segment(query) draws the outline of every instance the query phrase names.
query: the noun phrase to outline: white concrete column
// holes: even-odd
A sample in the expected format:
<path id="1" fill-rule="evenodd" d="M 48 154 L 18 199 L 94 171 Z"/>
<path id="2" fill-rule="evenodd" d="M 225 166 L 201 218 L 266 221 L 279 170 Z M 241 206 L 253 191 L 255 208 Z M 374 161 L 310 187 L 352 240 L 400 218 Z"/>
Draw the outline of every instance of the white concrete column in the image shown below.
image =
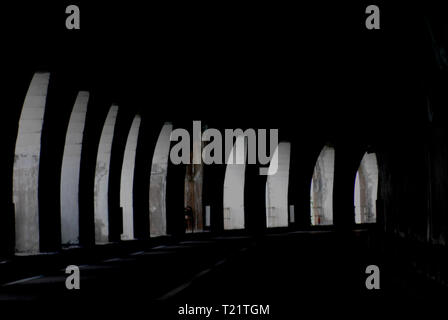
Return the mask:
<path id="1" fill-rule="evenodd" d="M 356 174 L 355 181 L 354 196 L 355 216 L 355 223 L 359 224 L 360 222 L 361 224 L 361 203 L 360 190 L 359 173 L 359 169 Z"/>
<path id="2" fill-rule="evenodd" d="M 311 209 L 312 225 L 329 225 L 333 224 L 333 193 L 334 171 L 335 152 L 334 148 L 325 146 L 322 150 L 316 162 L 312 180 L 310 193 L 311 199 Z"/>
<path id="3" fill-rule="evenodd" d="M 33 77 L 24 101 L 19 122 L 17 138 L 15 148 L 15 155 L 13 169 L 13 202 L 15 206 L 15 247 L 17 253 L 26 254 L 31 254 L 38 253 L 40 249 L 39 236 L 39 217 L 38 194 L 39 169 L 41 145 L 41 135 L 45 110 L 46 100 L 50 73 L 36 73 Z"/>
<path id="4" fill-rule="evenodd" d="M 133 120 L 127 139 L 124 155 L 121 174 L 120 197 L 120 204 L 123 214 L 123 232 L 121 236 L 121 240 L 130 240 L 134 239 L 134 231 L 133 196 L 134 173 L 136 153 L 141 117 L 137 114 Z"/>
<path id="5" fill-rule="evenodd" d="M 355 209 L 355 223 L 372 223 L 376 222 L 376 206 L 378 183 L 378 167 L 375 153 L 365 153 L 362 159 L 356 176 L 354 197 Z"/>
<path id="6" fill-rule="evenodd" d="M 247 138 L 242 135 L 237 137 L 234 145 L 227 161 L 224 183 L 223 205 L 224 211 L 224 230 L 237 229 L 244 229 L 245 225 L 244 210 L 244 196 L 245 174 L 247 147 Z M 229 164 L 229 158 L 234 159 L 234 154 L 236 152 L 236 161 Z M 244 148 L 238 147 L 236 146 L 240 146 L 244 143 Z M 244 152 L 236 151 L 237 150 L 244 150 Z"/>
<path id="7" fill-rule="evenodd" d="M 118 110 L 118 106 L 114 105 L 110 108 L 103 127 L 98 149 L 95 173 L 94 196 L 94 211 L 95 233 L 95 242 L 98 244 L 107 243 L 109 240 L 109 221 L 108 198 L 109 175 L 112 144 L 117 114 Z"/>
<path id="8" fill-rule="evenodd" d="M 170 136 L 174 126 L 170 123 L 165 123 L 162 128 L 157 141 L 154 152 L 152 161 L 150 183 L 149 199 L 150 217 L 150 236 L 157 236 L 166 235 L 166 184 L 170 147 Z"/>
<path id="9" fill-rule="evenodd" d="M 266 215 L 267 227 L 284 227 L 288 226 L 288 194 L 289 178 L 290 156 L 290 143 L 282 142 L 277 147 L 273 159 L 278 159 L 278 168 L 275 174 L 267 176 L 266 189 Z M 272 167 L 268 172 L 275 170 Z"/>
<path id="10" fill-rule="evenodd" d="M 72 110 L 66 135 L 63 157 L 61 173 L 60 200 L 61 210 L 61 242 L 65 245 L 74 245 L 79 244 L 79 186 L 80 168 L 82 145 L 89 93 L 84 91 L 79 92 Z"/>

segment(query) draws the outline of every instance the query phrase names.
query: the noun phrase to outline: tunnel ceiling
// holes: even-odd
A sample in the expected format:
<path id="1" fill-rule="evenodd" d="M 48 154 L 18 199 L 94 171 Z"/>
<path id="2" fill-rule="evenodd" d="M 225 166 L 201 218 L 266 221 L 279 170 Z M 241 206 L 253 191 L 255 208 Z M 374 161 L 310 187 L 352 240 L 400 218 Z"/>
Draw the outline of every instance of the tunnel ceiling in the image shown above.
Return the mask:
<path id="1" fill-rule="evenodd" d="M 311 130 L 327 136 L 353 136 L 353 132 L 370 125 L 373 129 L 370 138 L 387 140 L 396 127 L 409 127 L 425 125 L 427 114 L 427 95 L 431 97 L 434 110 L 442 110 L 446 104 L 437 91 L 446 81 L 446 69 L 437 65 L 434 56 L 434 44 L 428 31 L 428 22 L 440 48 L 446 48 L 448 31 L 439 7 L 435 4 L 397 2 L 393 4 L 379 1 L 382 12 L 382 30 L 370 33 L 364 28 L 365 4 L 332 3 L 320 4 L 305 3 L 292 7 L 258 3 L 232 6 L 225 4 L 165 5 L 132 6 L 108 3 L 101 5 L 81 3 L 82 25 L 80 32 L 69 32 L 64 25 L 66 3 L 51 6 L 43 4 L 11 5 L 3 22 L 12 32 L 6 35 L 7 55 L 5 59 L 8 72 L 28 74 L 36 70 L 49 70 L 53 77 L 81 90 L 89 90 L 122 107 L 159 119 L 201 119 L 225 127 L 281 127 L 286 132 L 307 132 Z M 437 116 L 444 121 L 444 111 L 437 111 Z"/>

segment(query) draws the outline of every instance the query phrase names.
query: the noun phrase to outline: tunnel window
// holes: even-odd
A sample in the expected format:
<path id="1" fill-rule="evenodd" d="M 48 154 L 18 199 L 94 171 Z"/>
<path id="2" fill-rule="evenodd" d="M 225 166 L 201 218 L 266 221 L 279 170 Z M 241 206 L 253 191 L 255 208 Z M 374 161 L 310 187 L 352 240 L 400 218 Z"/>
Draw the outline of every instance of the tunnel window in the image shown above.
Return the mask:
<path id="1" fill-rule="evenodd" d="M 113 105 L 110 109 L 106 118 L 102 131 L 99 144 L 95 172 L 94 199 L 95 235 L 95 240 L 97 244 L 103 243 L 107 243 L 109 239 L 108 198 L 109 174 L 111 153 L 115 124 L 118 110 L 118 106 Z"/>
<path id="2" fill-rule="evenodd" d="M 41 137 L 46 101 L 50 73 L 35 73 L 32 79 L 25 98 L 19 121 L 17 138 L 15 148 L 15 153 L 13 169 L 13 201 L 15 208 L 15 244 L 17 253 L 21 253 L 30 254 L 39 252 L 39 220 L 38 191 L 39 169 L 41 145 Z"/>
<path id="3" fill-rule="evenodd" d="M 334 171 L 335 151 L 333 147 L 325 146 L 322 150 L 316 162 L 311 184 L 310 197 L 311 223 L 313 225 L 329 225 L 333 224 L 333 191 Z"/>
<path id="4" fill-rule="evenodd" d="M 231 151 L 227 160 L 226 172 L 225 172 L 223 201 L 224 215 L 224 230 L 237 229 L 244 229 L 245 225 L 244 212 L 244 194 L 245 174 L 247 142 L 247 138 L 241 134 L 236 139 L 235 143 Z M 229 161 L 229 159 L 235 159 L 237 161 Z"/>
<path id="5" fill-rule="evenodd" d="M 355 216 L 355 221 L 357 224 L 362 223 L 376 223 L 376 206 L 378 183 L 378 172 L 377 159 L 375 153 L 365 153 L 362 159 L 356 175 L 354 196 Z"/>
<path id="6" fill-rule="evenodd" d="M 186 167 L 185 183 L 184 190 L 184 207 L 189 209 L 191 208 L 191 214 L 186 214 L 186 232 L 202 231 L 204 223 L 203 218 L 202 192 L 203 184 L 203 164 L 188 164 Z"/>
<path id="7" fill-rule="evenodd" d="M 120 197 L 120 207 L 122 208 L 123 230 L 121 237 L 122 240 L 130 240 L 134 239 L 134 232 L 133 201 L 133 192 L 134 174 L 136 151 L 141 119 L 139 115 L 136 115 L 133 120 L 127 139 L 124 155 L 121 174 Z"/>
<path id="8" fill-rule="evenodd" d="M 289 174 L 290 150 L 290 143 L 283 142 L 278 145 L 272 158 L 273 159 L 278 159 L 278 168 L 275 174 L 267 176 L 266 189 L 266 215 L 267 227 L 283 227 L 288 226 L 288 196 Z"/>
<path id="9" fill-rule="evenodd" d="M 155 236 L 166 235 L 166 186 L 168 166 L 170 147 L 170 136 L 174 126 L 170 123 L 165 123 L 162 128 L 156 144 L 152 161 L 150 183 L 149 199 L 150 215 L 150 235 Z"/>
<path id="10" fill-rule="evenodd" d="M 79 92 L 72 110 L 65 139 L 65 143 L 63 157 L 61 173 L 60 200 L 61 198 L 61 238 L 62 244 L 70 245 L 79 243 L 79 205 L 78 201 L 80 168 L 82 144 L 86 113 L 89 96 L 89 92 Z"/>

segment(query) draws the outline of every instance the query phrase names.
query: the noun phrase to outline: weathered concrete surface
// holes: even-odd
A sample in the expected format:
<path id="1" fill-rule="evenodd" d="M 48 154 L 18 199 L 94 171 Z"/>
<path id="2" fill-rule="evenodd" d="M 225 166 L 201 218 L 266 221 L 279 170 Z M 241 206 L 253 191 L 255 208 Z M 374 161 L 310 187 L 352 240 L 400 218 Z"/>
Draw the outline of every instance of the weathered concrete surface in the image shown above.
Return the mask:
<path id="1" fill-rule="evenodd" d="M 78 93 L 70 118 L 66 136 L 63 157 L 61 173 L 61 185 L 60 189 L 61 209 L 61 242 L 66 245 L 75 244 L 79 244 L 79 184 L 80 168 L 82 145 L 85 121 L 89 96 L 88 92 L 82 91 Z"/>
<path id="2" fill-rule="evenodd" d="M 334 172 L 335 150 L 331 147 L 325 146 L 322 150 L 316 162 L 311 185 L 311 221 L 312 225 L 329 225 L 333 224 L 333 192 Z"/>
<path id="3" fill-rule="evenodd" d="M 122 240 L 130 240 L 134 239 L 133 199 L 133 192 L 134 174 L 136 151 L 141 119 L 140 115 L 136 115 L 132 123 L 127 139 L 121 173 L 120 198 L 120 205 L 123 211 L 123 231 L 121 237 Z"/>
<path id="4" fill-rule="evenodd" d="M 13 170 L 13 202 L 15 206 L 15 247 L 17 253 L 31 254 L 39 252 L 39 217 L 38 194 L 39 167 L 41 144 L 41 135 L 45 109 L 48 86 L 50 75 L 49 73 L 36 73 L 33 77 L 26 95 L 19 122 L 18 133 L 15 148 L 15 154 Z"/>
<path id="5" fill-rule="evenodd" d="M 150 219 L 150 236 L 157 236 L 166 235 L 166 186 L 168 165 L 170 148 L 170 136 L 174 126 L 170 123 L 165 123 L 161 130 L 154 152 L 151 169 L 150 186 L 149 197 Z"/>
<path id="6" fill-rule="evenodd" d="M 97 244 L 106 243 L 109 241 L 109 230 L 108 207 L 108 195 L 109 175 L 111 151 L 115 125 L 118 110 L 118 106 L 113 105 L 110 109 L 106 118 L 103 128 L 99 144 L 95 172 L 94 195 L 94 210 L 95 232 L 95 241 Z"/>
<path id="7" fill-rule="evenodd" d="M 282 142 L 277 147 L 275 151 L 277 154 L 272 157 L 272 159 L 278 159 L 278 168 L 275 174 L 267 176 L 266 189 L 266 227 L 284 227 L 288 226 L 288 196 L 289 176 L 290 154 L 290 143 Z"/>
<path id="8" fill-rule="evenodd" d="M 376 205 L 378 186 L 378 167 L 375 153 L 366 153 L 362 159 L 356 176 L 354 197 L 355 209 L 355 223 L 372 223 L 376 222 Z"/>
<path id="9" fill-rule="evenodd" d="M 227 164 L 225 175 L 224 184 L 223 206 L 224 210 L 224 230 L 237 229 L 244 229 L 245 225 L 244 208 L 244 194 L 246 157 L 247 149 L 247 139 L 243 136 L 238 136 L 236 139 L 235 144 L 229 155 L 229 159 L 234 159 L 234 152 L 236 152 L 236 163 Z M 244 142 L 244 149 L 236 147 L 242 144 Z M 237 152 L 235 149 L 244 150 L 244 152 Z"/>

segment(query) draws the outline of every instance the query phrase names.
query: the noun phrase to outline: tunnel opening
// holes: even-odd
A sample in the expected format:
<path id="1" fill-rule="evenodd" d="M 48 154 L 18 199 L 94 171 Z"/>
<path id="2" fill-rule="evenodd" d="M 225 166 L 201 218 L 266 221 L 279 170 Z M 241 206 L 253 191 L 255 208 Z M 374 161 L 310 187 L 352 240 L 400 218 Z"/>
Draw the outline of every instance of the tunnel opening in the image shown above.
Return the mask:
<path id="1" fill-rule="evenodd" d="M 204 172 L 203 168 L 203 164 L 194 164 L 190 163 L 186 167 L 184 194 L 185 220 L 185 231 L 190 233 L 194 232 L 203 231 L 204 227 L 203 196 L 203 176 Z"/>

